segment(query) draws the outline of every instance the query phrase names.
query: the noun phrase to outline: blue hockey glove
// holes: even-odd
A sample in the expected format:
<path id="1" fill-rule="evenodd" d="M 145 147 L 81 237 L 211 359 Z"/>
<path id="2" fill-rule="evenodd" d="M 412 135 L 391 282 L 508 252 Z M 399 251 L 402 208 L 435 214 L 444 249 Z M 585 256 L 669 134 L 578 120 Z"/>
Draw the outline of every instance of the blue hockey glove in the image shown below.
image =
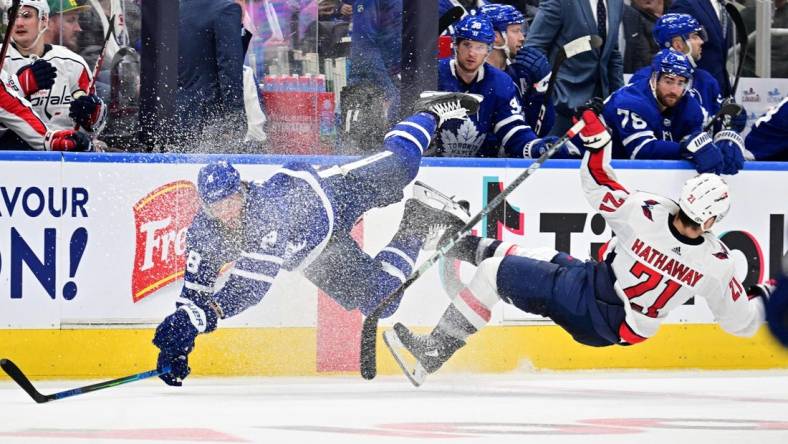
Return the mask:
<path id="1" fill-rule="evenodd" d="M 88 131 L 92 131 L 93 126 L 98 120 L 100 116 L 101 106 L 101 101 L 96 95 L 90 94 L 92 95 L 83 95 L 73 100 L 69 109 L 69 117 L 82 127 Z"/>
<path id="2" fill-rule="evenodd" d="M 709 173 L 720 174 L 724 166 L 724 159 L 719 149 L 712 141 L 711 137 L 706 132 L 701 132 L 685 137 L 680 143 L 681 156 L 693 162 L 698 173 Z"/>
<path id="3" fill-rule="evenodd" d="M 535 139 L 525 145 L 523 152 L 523 157 L 526 158 L 536 159 L 542 156 L 549 148 L 551 146 L 559 140 L 559 138 L 555 136 L 546 136 L 546 137 Z M 581 154 L 579 150 L 575 145 L 568 141 L 567 141 L 553 154 L 552 158 L 560 158 L 564 159 L 573 158 L 579 158 Z"/>
<path id="4" fill-rule="evenodd" d="M 162 371 L 165 367 L 169 367 L 170 371 L 159 376 L 166 384 L 173 386 L 181 386 L 183 380 L 190 374 L 190 368 L 188 364 L 188 356 L 194 347 L 194 341 L 198 334 L 213 331 L 217 324 L 217 317 L 215 311 L 207 306 L 203 308 L 190 302 L 181 305 L 174 313 L 166 317 L 157 328 L 153 342 L 160 350 L 157 362 L 157 370 Z"/>
<path id="5" fill-rule="evenodd" d="M 721 131 L 714 137 L 714 144 L 718 147 L 722 154 L 724 163 L 722 174 L 726 174 L 733 175 L 737 174 L 739 170 L 743 168 L 745 159 L 743 154 L 744 144 L 743 140 L 739 134 L 733 131 L 728 130 Z"/>
<path id="6" fill-rule="evenodd" d="M 738 133 L 742 132 L 746 128 L 748 117 L 746 108 L 742 107 L 742 111 L 738 115 L 733 117 L 730 123 L 730 126 L 732 130 Z"/>
<path id="7" fill-rule="evenodd" d="M 57 76 L 56 69 L 47 60 L 38 59 L 33 64 L 27 65 L 19 69 L 16 74 L 24 94 L 27 97 L 40 90 L 46 90 L 52 87 Z"/>
<path id="8" fill-rule="evenodd" d="M 537 49 L 529 47 L 522 47 L 518 52 L 511 66 L 514 70 L 518 78 L 525 79 L 525 83 L 529 86 L 529 91 L 539 81 L 539 85 L 535 87 L 538 93 L 545 93 L 547 88 L 548 79 L 551 72 L 550 64 L 544 54 Z M 528 91 L 520 91 L 524 94 Z"/>

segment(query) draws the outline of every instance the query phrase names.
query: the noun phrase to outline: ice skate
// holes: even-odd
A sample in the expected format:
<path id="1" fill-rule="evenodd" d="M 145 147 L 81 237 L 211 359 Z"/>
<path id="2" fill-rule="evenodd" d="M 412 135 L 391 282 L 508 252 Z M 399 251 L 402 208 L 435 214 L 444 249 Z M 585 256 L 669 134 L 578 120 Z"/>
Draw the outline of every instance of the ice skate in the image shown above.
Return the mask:
<path id="1" fill-rule="evenodd" d="M 467 201 L 458 201 L 421 182 L 415 181 L 413 191 L 413 197 L 406 201 L 404 217 L 404 222 L 424 236 L 424 243 L 422 248 L 426 250 L 432 250 L 436 249 L 445 232 L 453 234 L 470 220 L 469 207 Z"/>
<path id="2" fill-rule="evenodd" d="M 478 111 L 480 104 L 483 99 L 483 95 L 453 92 L 425 91 L 420 96 L 414 104 L 414 112 L 430 112 L 438 118 L 438 127 L 441 127 L 445 121 L 452 119 L 465 119 L 469 115 L 474 114 Z"/>
<path id="3" fill-rule="evenodd" d="M 415 335 L 401 323 L 396 323 L 392 330 L 385 331 L 382 338 L 403 372 L 413 385 L 417 387 L 422 385 L 427 375 L 436 371 L 460 348 L 465 345 L 465 341 L 434 331 L 428 335 Z"/>

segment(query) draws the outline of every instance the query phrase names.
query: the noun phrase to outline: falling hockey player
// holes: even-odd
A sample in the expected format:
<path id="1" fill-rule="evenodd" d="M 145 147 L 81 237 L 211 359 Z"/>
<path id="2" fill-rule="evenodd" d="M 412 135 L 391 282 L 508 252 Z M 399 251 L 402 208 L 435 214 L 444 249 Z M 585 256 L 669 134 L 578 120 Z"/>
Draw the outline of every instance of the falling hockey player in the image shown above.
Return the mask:
<path id="1" fill-rule="evenodd" d="M 160 350 L 157 369 L 170 368 L 161 378 L 169 385 L 180 385 L 189 373 L 188 358 L 198 334 L 214 332 L 220 319 L 232 317 L 259 303 L 272 285 L 280 269 L 303 270 L 304 275 L 348 310 L 357 309 L 367 315 L 411 273 L 418 254 L 428 236 L 437 237 L 436 226 L 462 226 L 468 217 L 467 211 L 451 199 L 419 182 L 414 185 L 414 198 L 406 200 L 404 217 L 391 242 L 373 258 L 364 253 L 351 237 L 350 232 L 356 221 L 368 210 L 400 202 L 403 190 L 417 175 L 423 150 L 428 146 L 436 129 L 449 119 L 463 119 L 477 111 L 481 97 L 456 93 L 426 93 L 416 104 L 417 113 L 396 125 L 385 137 L 382 152 L 350 163 L 317 171 L 307 164 L 296 162 L 288 163 L 263 182 L 242 183 L 238 171 L 226 162 L 211 163 L 200 170 L 197 183 L 202 205 L 187 233 L 186 264 L 183 290 L 175 312 L 166 317 L 157 328 L 153 342 Z M 214 288 L 220 267 L 235 260 L 225 286 Z M 390 315 L 397 308 L 395 303 L 385 315 Z"/>
<path id="2" fill-rule="evenodd" d="M 581 167 L 582 187 L 591 206 L 603 216 L 616 234 L 609 244 L 604 262 L 582 261 L 548 248 L 530 249 L 490 239 L 467 237 L 449 253 L 478 267 L 470 283 L 460 291 L 429 335 L 416 335 L 400 323 L 384 333 L 384 340 L 406 374 L 415 385 L 420 385 L 428 373 L 434 373 L 474 334 L 489 322 L 492 308 L 502 299 L 524 311 L 548 317 L 572 335 L 577 342 L 590 346 L 629 345 L 640 343 L 654 335 L 669 312 L 694 296 L 703 296 L 723 330 L 738 336 L 752 336 L 763 322 L 766 293 L 760 287 L 749 296 L 734 275 L 734 261 L 725 245 L 709 230 L 729 211 L 730 201 L 728 186 L 720 177 L 712 174 L 702 174 L 685 181 L 678 204 L 662 196 L 644 192 L 631 192 L 618 182 L 611 167 L 611 137 L 593 110 L 581 113 L 586 125 L 580 135 L 587 149 Z M 407 354 L 417 359 L 414 368 L 408 366 Z"/>

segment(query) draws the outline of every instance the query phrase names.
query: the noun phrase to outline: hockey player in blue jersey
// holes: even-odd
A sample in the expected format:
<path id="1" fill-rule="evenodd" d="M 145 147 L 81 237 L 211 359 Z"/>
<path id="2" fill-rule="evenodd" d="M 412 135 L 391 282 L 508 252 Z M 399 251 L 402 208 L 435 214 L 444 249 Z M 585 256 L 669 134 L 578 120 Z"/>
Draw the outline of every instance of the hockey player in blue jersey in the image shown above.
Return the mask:
<path id="1" fill-rule="evenodd" d="M 718 132 L 713 141 L 703 129 L 703 111 L 697 100 L 686 92 L 691 86 L 694 70 L 687 56 L 672 49 L 663 49 L 653 57 L 650 77 L 640 79 L 614 92 L 605 103 L 603 114 L 605 123 L 610 129 L 613 139 L 613 157 L 633 159 L 689 159 L 700 173 L 709 172 L 720 174 L 736 174 L 743 165 L 743 142 L 738 133 L 729 130 Z"/>
<path id="2" fill-rule="evenodd" d="M 525 40 L 527 23 L 523 14 L 511 5 L 489 4 L 479 8 L 479 13 L 485 15 L 491 22 L 495 31 L 495 40 L 493 44 L 493 49 L 487 61 L 491 65 L 506 72 L 512 79 L 519 91 L 526 123 L 532 128 L 536 127 L 541 106 L 547 101 L 545 114 L 539 136 L 547 135 L 552 127 L 555 118 L 555 114 L 552 99 L 545 95 L 551 71 L 549 62 L 543 53 L 537 49 L 523 46 Z"/>
<path id="3" fill-rule="evenodd" d="M 461 157 L 498 157 L 502 148 L 504 156 L 518 158 L 537 158 L 558 138 L 552 137 L 539 139 L 530 127 L 526 124 L 518 91 L 514 83 L 507 74 L 486 62 L 495 38 L 493 26 L 485 16 L 468 15 L 456 24 L 454 38 L 455 57 L 439 61 L 438 89 L 442 91 L 452 91 L 478 94 L 484 97 L 478 112 L 467 120 L 449 122 L 439 131 L 436 143 L 439 155 Z M 569 156 L 571 148 L 566 143 L 554 157 Z"/>
<path id="4" fill-rule="evenodd" d="M 784 161 L 788 161 L 788 98 L 784 98 L 779 104 L 772 108 L 763 116 L 754 123 L 752 128 L 745 140 L 745 146 L 747 150 L 745 156 L 750 160 Z"/>
<path id="5" fill-rule="evenodd" d="M 219 320 L 234 316 L 259 303 L 271 286 L 280 270 L 303 270 L 304 275 L 348 310 L 357 309 L 367 315 L 411 273 L 418 254 L 428 236 L 440 236 L 435 226 L 458 227 L 465 223 L 468 212 L 456 202 L 419 182 L 414 187 L 414 198 L 406 201 L 404 218 L 391 242 L 374 259 L 363 252 L 349 234 L 355 223 L 368 209 L 390 205 L 403 199 L 403 190 L 417 175 L 422 155 L 437 128 L 449 119 L 461 119 L 478 109 L 480 97 L 454 93 L 434 93 L 417 101 L 416 109 L 421 111 L 394 126 L 385 138 L 382 152 L 350 163 L 319 170 L 300 162 L 287 163 L 266 181 L 242 182 L 238 171 L 226 162 L 213 162 L 202 168 L 198 176 L 198 189 L 202 204 L 187 233 L 186 264 L 183 289 L 175 312 L 166 317 L 157 328 L 153 342 L 160 350 L 157 369 L 170 368 L 170 372 L 160 376 L 168 385 L 180 385 L 189 372 L 188 359 L 197 335 L 215 330 Z M 225 286 L 214 288 L 221 266 L 234 261 Z M 396 306 L 382 314 L 388 317 Z"/>

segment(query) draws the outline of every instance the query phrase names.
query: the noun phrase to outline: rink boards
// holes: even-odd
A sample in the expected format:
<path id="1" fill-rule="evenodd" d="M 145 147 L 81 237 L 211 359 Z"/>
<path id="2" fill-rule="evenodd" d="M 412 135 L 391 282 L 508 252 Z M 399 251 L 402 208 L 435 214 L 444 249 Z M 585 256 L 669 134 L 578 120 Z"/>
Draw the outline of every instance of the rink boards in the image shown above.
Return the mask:
<path id="1" fill-rule="evenodd" d="M 199 168 L 211 156 L 29 153 L 2 153 L 0 163 L 0 357 L 12 358 L 36 377 L 117 375 L 154 366 L 156 350 L 150 343 L 154 327 L 172 308 L 181 286 L 185 231 L 198 205 L 194 182 Z M 703 300 L 697 299 L 672 313 L 657 337 L 635 347 L 597 349 L 579 346 L 555 325 L 501 303 L 494 310 L 490 326 L 461 351 L 450 366 L 459 371 L 502 372 L 525 366 L 540 369 L 610 368 L 788 368 L 788 354 L 775 347 L 764 329 L 753 339 L 734 338 L 720 331 Z M 297 274 L 283 274 L 260 305 L 224 323 L 218 332 L 199 338 L 191 363 L 196 374 L 229 375 L 306 375 L 357 370 L 360 313 L 344 311 Z M 531 246 L 551 246 L 585 259 L 611 237 L 610 228 L 589 207 L 580 189 L 578 161 L 550 161 L 509 197 L 505 207 L 488 215 L 475 232 Z M 788 178 L 788 163 L 750 163 L 739 175 L 728 178 L 733 196 L 733 209 L 715 230 L 734 252 L 738 278 L 747 285 L 769 278 L 785 249 Z M 474 214 L 529 165 L 530 161 L 499 159 L 427 159 L 418 179 L 469 201 Z M 682 182 L 695 173 L 687 162 L 614 162 L 621 182 L 628 187 L 677 197 Z M 394 319 L 415 326 L 433 326 L 449 301 L 435 270 L 412 285 Z M 387 243 L 400 221 L 402 204 L 369 212 L 357 230 L 360 241 L 373 255 Z M 235 163 L 245 179 L 265 179 L 281 164 L 292 159 L 326 165 L 347 161 L 347 157 L 222 156 Z M 382 348 L 378 356 L 382 373 L 395 372 L 395 366 Z M 460 268 L 465 280 L 473 270 Z"/>

